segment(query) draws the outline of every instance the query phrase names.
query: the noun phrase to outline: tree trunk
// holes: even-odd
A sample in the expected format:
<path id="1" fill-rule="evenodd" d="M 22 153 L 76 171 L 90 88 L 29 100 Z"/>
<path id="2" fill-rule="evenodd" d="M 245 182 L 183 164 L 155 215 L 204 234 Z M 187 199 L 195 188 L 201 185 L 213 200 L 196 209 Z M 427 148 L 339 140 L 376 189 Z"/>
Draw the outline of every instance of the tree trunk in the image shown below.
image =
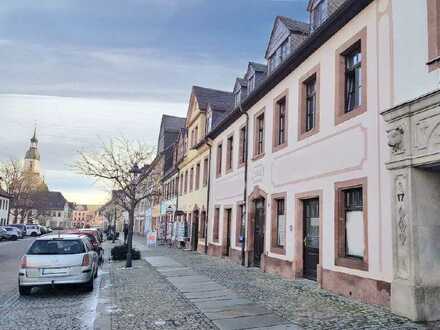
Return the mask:
<path id="1" fill-rule="evenodd" d="M 126 267 L 128 268 L 132 267 L 132 252 L 131 254 L 132 246 L 133 231 L 134 221 L 134 217 L 135 207 L 131 207 L 129 214 L 128 234 L 127 245 L 128 249 L 127 250 Z"/>

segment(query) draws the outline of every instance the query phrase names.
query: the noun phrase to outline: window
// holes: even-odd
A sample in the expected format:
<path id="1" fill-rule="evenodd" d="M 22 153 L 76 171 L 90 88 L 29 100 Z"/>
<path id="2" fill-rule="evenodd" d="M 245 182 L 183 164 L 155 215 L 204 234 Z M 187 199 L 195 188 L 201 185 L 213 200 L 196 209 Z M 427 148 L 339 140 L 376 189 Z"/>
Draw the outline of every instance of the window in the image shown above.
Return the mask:
<path id="1" fill-rule="evenodd" d="M 180 178 L 180 195 L 182 195 L 184 191 L 184 175 L 185 174 L 181 173 Z"/>
<path id="2" fill-rule="evenodd" d="M 285 200 L 283 199 L 277 199 L 276 202 L 276 214 L 277 234 L 277 246 L 282 247 L 285 245 Z"/>
<path id="3" fill-rule="evenodd" d="M 272 195 L 271 212 L 271 252 L 284 255 L 286 252 L 285 248 L 286 236 L 286 210 L 285 203 L 287 195 L 286 193 L 280 193 Z"/>
<path id="4" fill-rule="evenodd" d="M 287 126 L 286 128 L 287 122 L 287 91 L 280 96 L 275 100 L 274 105 L 274 111 L 273 134 L 273 151 L 276 151 L 287 145 Z"/>
<path id="5" fill-rule="evenodd" d="M 184 189 L 185 195 L 188 191 L 188 170 L 186 170 L 185 173 L 185 180 Z"/>
<path id="6" fill-rule="evenodd" d="M 367 218 L 366 199 L 366 179 L 360 179 L 336 184 L 336 230 L 336 246 L 337 252 L 336 265 L 363 270 L 368 270 Z"/>
<path id="7" fill-rule="evenodd" d="M 198 126 L 196 126 L 195 129 L 195 133 L 194 144 L 197 145 L 199 138 L 198 130 Z"/>
<path id="8" fill-rule="evenodd" d="M 254 154 L 254 158 L 258 157 L 263 156 L 264 152 L 264 136 L 265 132 L 264 121 L 264 111 L 256 116 L 255 125 L 255 139 Z"/>
<path id="9" fill-rule="evenodd" d="M 366 57 L 366 40 L 367 36 L 366 27 L 349 40 L 337 50 L 336 63 L 336 112 L 335 121 L 336 125 L 350 119 L 367 111 L 367 100 Z"/>
<path id="10" fill-rule="evenodd" d="M 208 173 L 209 167 L 208 169 L 209 164 L 208 162 L 208 158 L 206 158 L 204 159 L 203 172 L 203 186 L 206 186 L 208 182 Z"/>
<path id="11" fill-rule="evenodd" d="M 306 87 L 306 103 L 305 124 L 305 132 L 309 132 L 310 131 L 315 127 L 316 123 L 316 76 L 313 76 L 310 80 L 305 83 L 306 84 L 305 89 Z"/>
<path id="12" fill-rule="evenodd" d="M 440 3 L 436 0 L 427 0 L 427 15 L 428 23 L 427 21 L 428 29 L 428 59 L 427 64 L 430 71 L 440 68 Z"/>
<path id="13" fill-rule="evenodd" d="M 235 107 L 238 107 L 240 105 L 241 101 L 241 92 L 240 89 L 237 93 L 236 91 L 235 98 Z"/>
<path id="14" fill-rule="evenodd" d="M 327 17 L 327 12 L 326 14 L 327 8 L 327 0 L 323 0 L 318 2 L 312 11 L 311 16 L 312 14 L 311 20 L 312 18 L 312 30 L 314 30 L 320 26 L 325 20 Z"/>
<path id="15" fill-rule="evenodd" d="M 194 169 L 193 166 L 190 170 L 189 187 L 189 191 L 192 192 L 194 183 Z"/>
<path id="16" fill-rule="evenodd" d="M 198 190 L 200 186 L 200 169 L 201 165 L 199 162 L 196 166 L 196 171 L 195 186 L 195 190 Z"/>
<path id="17" fill-rule="evenodd" d="M 345 55 L 345 112 L 347 113 L 352 111 L 361 105 L 362 99 L 362 75 L 361 71 L 362 63 L 362 56 L 361 52 L 360 45 L 356 45 L 355 48 Z"/>
<path id="18" fill-rule="evenodd" d="M 241 238 L 244 233 L 242 233 L 242 228 L 245 228 L 244 223 L 244 206 L 243 204 L 239 204 L 237 208 L 236 228 L 236 246 L 241 246 Z"/>
<path id="19" fill-rule="evenodd" d="M 202 211 L 201 214 L 201 216 L 199 218 L 199 238 L 205 238 L 205 233 L 206 227 L 205 229 L 206 219 L 206 212 Z"/>
<path id="20" fill-rule="evenodd" d="M 317 65 L 300 79 L 300 86 L 299 121 L 298 120 L 299 130 L 298 140 L 301 140 L 319 132 L 319 88 L 320 66 Z"/>
<path id="21" fill-rule="evenodd" d="M 227 151 L 226 166 L 226 170 L 232 170 L 233 164 L 233 136 L 229 136 L 227 140 Z"/>
<path id="22" fill-rule="evenodd" d="M 223 154 L 222 148 L 222 144 L 219 144 L 217 148 L 217 164 L 216 171 L 217 177 L 221 176 L 222 174 L 222 152 Z"/>
<path id="23" fill-rule="evenodd" d="M 220 208 L 216 206 L 214 216 L 213 233 L 213 240 L 214 242 L 218 242 L 219 240 L 219 226 L 220 212 Z"/>
<path id="24" fill-rule="evenodd" d="M 249 94 L 249 93 L 253 91 L 255 88 L 255 75 L 252 75 L 248 80 L 248 86 L 247 84 L 248 92 L 248 96 Z"/>
<path id="25" fill-rule="evenodd" d="M 245 163 L 246 159 L 246 149 L 247 145 L 246 140 L 246 126 L 245 126 L 241 128 L 239 134 L 239 165 L 243 165 Z"/>

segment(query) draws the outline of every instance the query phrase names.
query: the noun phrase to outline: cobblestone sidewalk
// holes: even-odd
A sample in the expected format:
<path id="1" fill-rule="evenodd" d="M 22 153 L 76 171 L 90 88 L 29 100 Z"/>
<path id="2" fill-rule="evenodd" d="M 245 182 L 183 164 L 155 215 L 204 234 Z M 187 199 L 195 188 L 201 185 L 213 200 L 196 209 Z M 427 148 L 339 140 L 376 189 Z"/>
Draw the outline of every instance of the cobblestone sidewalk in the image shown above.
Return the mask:
<path id="1" fill-rule="evenodd" d="M 163 247 L 159 247 L 143 251 L 143 256 L 168 256 L 186 267 L 190 267 L 195 272 L 208 277 L 217 283 L 231 290 L 238 295 L 265 307 L 281 317 L 307 329 L 439 329 L 438 325 L 430 325 L 413 323 L 406 319 L 391 313 L 389 309 L 379 306 L 366 305 L 346 298 L 334 295 L 324 290 L 319 289 L 314 282 L 306 280 L 289 281 L 272 274 L 264 273 L 257 269 L 245 268 L 224 259 L 202 255 L 198 253 Z M 143 242 L 138 238 L 136 243 L 138 248 L 142 246 Z"/>
<path id="2" fill-rule="evenodd" d="M 125 269 L 125 262 L 106 262 L 103 272 L 108 272 L 108 280 L 100 290 L 100 297 L 97 320 L 95 324 L 95 329 L 103 330 L 116 329 L 216 329 L 215 325 L 208 319 L 159 273 L 144 260 L 134 261 L 133 268 Z M 105 244 L 107 254 L 111 245 Z"/>

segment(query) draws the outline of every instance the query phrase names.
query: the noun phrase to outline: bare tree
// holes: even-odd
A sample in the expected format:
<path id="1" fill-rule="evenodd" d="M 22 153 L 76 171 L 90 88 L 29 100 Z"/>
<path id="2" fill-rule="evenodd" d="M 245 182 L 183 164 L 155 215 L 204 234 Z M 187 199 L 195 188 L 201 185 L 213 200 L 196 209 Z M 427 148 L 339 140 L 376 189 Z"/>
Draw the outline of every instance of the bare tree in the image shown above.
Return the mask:
<path id="1" fill-rule="evenodd" d="M 132 143 L 124 138 L 116 138 L 107 143 L 102 143 L 99 150 L 91 153 L 79 152 L 79 158 L 73 167 L 76 172 L 110 184 L 110 188 L 119 192 L 115 196 L 117 204 L 127 211 L 129 216 L 127 247 L 128 247 L 126 267 L 132 267 L 132 244 L 135 209 L 140 201 L 144 199 L 151 200 L 160 193 L 160 174 L 158 169 L 150 166 L 154 153 L 153 149 L 139 143 Z"/>
<path id="2" fill-rule="evenodd" d="M 4 163 L 0 163 L 0 187 L 10 194 L 14 198 L 12 198 L 9 210 L 8 219 L 13 211 L 13 222 L 17 223 L 19 215 L 22 222 L 29 218 L 32 212 L 31 194 L 35 191 L 38 181 L 36 177 L 23 172 L 22 167 L 19 161 L 12 159 Z"/>

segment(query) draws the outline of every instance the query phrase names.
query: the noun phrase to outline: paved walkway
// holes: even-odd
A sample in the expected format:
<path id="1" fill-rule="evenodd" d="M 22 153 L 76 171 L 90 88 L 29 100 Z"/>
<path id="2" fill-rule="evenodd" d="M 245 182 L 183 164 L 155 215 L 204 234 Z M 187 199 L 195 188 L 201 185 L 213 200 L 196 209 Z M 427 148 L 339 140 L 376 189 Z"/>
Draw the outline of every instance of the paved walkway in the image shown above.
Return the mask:
<path id="1" fill-rule="evenodd" d="M 242 299 L 247 302 L 242 305 L 254 304 L 274 315 L 286 320 L 300 328 L 309 329 L 431 329 L 439 329 L 437 324 L 428 325 L 411 322 L 407 319 L 393 314 L 388 308 L 364 304 L 357 301 L 339 296 L 319 288 L 315 282 L 303 279 L 295 280 L 285 280 L 276 275 L 263 272 L 255 268 L 245 268 L 224 258 L 212 257 L 194 252 L 160 246 L 156 248 L 147 249 L 143 238 L 138 237 L 134 240 L 137 247 L 144 250 L 142 254 L 144 258 L 159 257 L 166 257 L 177 263 L 179 268 L 192 276 L 203 276 L 204 281 L 208 278 L 210 285 L 217 285 L 223 290 L 228 290 L 234 294 L 234 299 Z M 207 302 L 196 305 L 200 310 L 218 326 L 222 326 L 221 319 L 216 319 L 222 314 L 214 315 L 209 311 L 203 309 Z M 179 286 L 191 285 L 183 281 L 174 285 L 180 291 Z M 255 324 L 254 327 L 265 327 L 261 324 Z M 160 272 L 162 267 L 154 267 Z M 213 299 L 220 300 L 219 296 Z M 164 273 L 160 274 L 166 278 Z"/>
<path id="2" fill-rule="evenodd" d="M 205 315 L 220 329 L 224 330 L 243 329 L 301 329 L 262 306 L 258 305 L 247 299 L 241 297 L 232 291 L 218 284 L 206 276 L 197 273 L 190 268 L 186 267 L 169 257 L 157 256 L 143 258 L 160 273 Z"/>

